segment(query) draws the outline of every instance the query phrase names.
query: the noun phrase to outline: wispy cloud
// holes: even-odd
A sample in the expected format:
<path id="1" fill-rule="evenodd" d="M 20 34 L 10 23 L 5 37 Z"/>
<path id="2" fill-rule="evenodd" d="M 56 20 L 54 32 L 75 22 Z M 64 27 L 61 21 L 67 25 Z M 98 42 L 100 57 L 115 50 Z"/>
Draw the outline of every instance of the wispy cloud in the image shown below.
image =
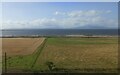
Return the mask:
<path id="1" fill-rule="evenodd" d="M 55 15 L 64 15 L 72 17 L 86 17 L 84 16 L 88 17 L 97 16 L 101 14 L 109 14 L 113 12 L 109 10 L 103 11 L 93 10 L 89 10 L 85 11 L 79 10 L 79 11 L 65 12 L 61 12 L 57 11 L 56 10 Z"/>
<path id="2" fill-rule="evenodd" d="M 112 11 L 108 10 L 104 11 L 90 10 L 82 11 L 84 10 L 79 10 L 79 11 L 63 12 L 58 11 L 54 12 L 55 15 L 53 17 L 55 16 L 55 18 L 45 18 L 37 19 L 30 21 L 7 21 L 3 22 L 3 29 L 14 28 L 41 28 L 39 29 L 46 28 L 117 28 L 117 20 L 113 19 L 109 19 L 101 15 L 107 14 L 108 15 L 112 13 Z M 57 16 L 64 16 L 61 18 L 57 18 Z"/>

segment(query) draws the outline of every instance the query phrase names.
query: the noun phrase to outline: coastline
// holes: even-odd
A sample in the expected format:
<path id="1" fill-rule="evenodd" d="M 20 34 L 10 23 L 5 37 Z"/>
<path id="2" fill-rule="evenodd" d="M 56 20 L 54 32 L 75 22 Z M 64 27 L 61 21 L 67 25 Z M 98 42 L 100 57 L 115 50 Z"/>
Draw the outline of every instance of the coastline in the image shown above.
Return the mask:
<path id="1" fill-rule="evenodd" d="M 71 37 L 78 38 L 106 38 L 110 37 L 108 38 L 112 37 L 110 38 L 115 37 L 120 37 L 117 35 L 50 35 L 52 36 L 48 35 L 29 35 L 23 36 L 9 35 L 3 35 L 5 36 L 0 36 L 0 38 L 37 38 L 41 37 L 39 38 L 44 37 L 49 37 L 47 38 L 56 37 L 60 37 L 73 38 Z"/>

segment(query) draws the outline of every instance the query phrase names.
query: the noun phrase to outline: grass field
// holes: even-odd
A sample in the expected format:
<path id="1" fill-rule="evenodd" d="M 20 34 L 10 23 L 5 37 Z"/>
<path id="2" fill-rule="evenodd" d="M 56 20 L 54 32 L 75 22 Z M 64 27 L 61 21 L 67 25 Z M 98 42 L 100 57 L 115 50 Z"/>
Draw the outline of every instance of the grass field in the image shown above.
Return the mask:
<path id="1" fill-rule="evenodd" d="M 19 70 L 19 69 L 23 71 L 24 72 L 35 71 L 39 72 L 42 71 L 49 70 L 48 65 L 45 63 L 49 62 L 52 62 L 55 66 L 55 68 L 60 69 L 75 70 L 82 71 L 80 70 L 93 69 L 93 70 L 100 69 L 112 69 L 113 73 L 117 67 L 118 61 L 117 62 L 118 56 L 118 39 L 116 38 L 48 38 L 35 50 L 33 50 L 37 52 L 33 52 L 33 54 L 22 55 L 14 56 L 8 56 L 7 59 L 7 66 L 9 71 L 10 69 L 10 72 Z M 2 49 L 4 50 L 6 48 Z M 7 46 L 3 46 L 5 47 Z M 3 64 L 4 66 L 4 63 Z"/>
<path id="2" fill-rule="evenodd" d="M 34 68 L 36 69 L 36 68 L 40 70 L 44 70 L 48 69 L 48 66 L 44 63 L 49 62 L 53 62 L 56 66 L 56 68 L 70 69 L 74 70 L 75 69 L 113 69 L 117 68 L 117 49 L 118 51 L 117 39 L 115 38 L 49 38 L 41 54 L 38 59 L 37 63 L 36 63 Z"/>

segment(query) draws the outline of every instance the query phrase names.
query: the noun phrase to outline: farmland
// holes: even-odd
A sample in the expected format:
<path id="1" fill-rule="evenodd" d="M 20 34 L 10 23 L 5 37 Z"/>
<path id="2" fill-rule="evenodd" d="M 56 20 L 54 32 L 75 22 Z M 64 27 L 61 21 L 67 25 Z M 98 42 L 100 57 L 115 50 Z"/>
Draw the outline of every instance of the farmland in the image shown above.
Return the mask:
<path id="1" fill-rule="evenodd" d="M 0 38 L 0 73 L 2 73 L 2 38 Z"/>
<path id="2" fill-rule="evenodd" d="M 117 60 L 118 56 L 118 42 L 117 44 L 118 39 L 116 38 L 64 38 L 60 37 L 62 38 L 53 38 L 41 39 L 45 41 L 41 44 L 39 41 L 37 48 L 32 48 L 34 45 L 30 44 L 30 41 L 26 41 L 24 40 L 26 43 L 29 42 L 28 44 L 20 45 L 18 51 L 24 49 L 20 47 L 22 47 L 26 46 L 27 48 L 28 53 L 25 51 L 24 51 L 21 53 L 17 53 L 16 50 L 18 49 L 13 49 L 13 51 L 12 53 L 6 49 L 11 47 L 10 45 L 14 46 L 16 48 L 17 45 L 18 47 L 18 44 L 13 45 L 13 44 L 8 45 L 7 43 L 4 43 L 4 41 L 8 41 L 11 43 L 10 39 L 3 39 L 3 52 L 4 50 L 11 55 L 8 54 L 7 59 L 7 65 L 8 69 L 11 72 L 17 70 L 15 71 L 21 70 L 24 72 L 36 71 L 39 72 L 47 71 L 49 70 L 48 65 L 45 64 L 48 62 L 52 62 L 55 66 L 56 69 L 73 70 L 71 71 L 75 70 L 76 73 L 76 70 L 81 72 L 81 70 L 90 69 L 96 70 L 97 69 L 112 69 L 113 73 L 116 70 L 118 62 Z M 35 41 L 38 42 L 39 39 L 37 39 L 33 40 L 35 38 L 27 39 L 25 40 L 31 40 L 32 43 Z M 27 47 L 31 47 L 31 48 L 29 48 Z M 29 49 L 30 51 L 30 52 L 28 51 Z M 12 54 L 13 53 L 13 56 Z M 15 56 L 16 55 L 18 56 Z M 3 64 L 4 66 L 4 63 Z"/>
<path id="3" fill-rule="evenodd" d="M 44 40 L 44 38 L 3 38 L 2 41 L 3 54 L 5 52 L 7 52 L 7 54 L 12 56 L 15 55 L 25 55 L 32 54 L 36 49 Z"/>
<path id="4" fill-rule="evenodd" d="M 113 69 L 117 68 L 117 49 L 118 51 L 117 40 L 114 38 L 68 38 L 49 38 L 47 42 L 45 47 L 43 51 L 39 57 L 37 62 L 35 68 L 44 70 L 48 68 L 45 63 L 48 62 L 53 62 L 56 66 L 57 68 L 72 69 Z M 42 68 L 39 68 L 40 67 Z"/>
<path id="5" fill-rule="evenodd" d="M 3 52 L 2 50 L 3 54 L 3 66 L 5 65 L 4 62 L 4 52 L 6 52 L 7 56 L 7 68 L 9 72 L 9 69 L 11 73 L 11 70 L 16 71 L 18 70 L 19 72 L 19 69 L 21 73 L 21 70 L 25 69 L 26 70 L 31 69 L 32 63 L 33 65 L 34 60 L 37 56 L 39 53 L 38 49 L 40 49 L 40 47 L 42 44 L 42 42 L 46 39 L 44 38 L 3 38 L 2 40 L 3 46 L 2 44 Z M 4 71 L 4 66 L 3 69 Z"/>

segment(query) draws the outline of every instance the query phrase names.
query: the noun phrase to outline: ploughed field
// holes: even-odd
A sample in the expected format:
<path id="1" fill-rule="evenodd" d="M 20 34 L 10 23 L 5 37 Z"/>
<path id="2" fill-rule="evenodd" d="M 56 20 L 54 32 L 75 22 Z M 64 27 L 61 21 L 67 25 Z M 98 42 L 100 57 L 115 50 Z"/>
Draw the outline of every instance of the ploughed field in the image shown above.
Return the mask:
<path id="1" fill-rule="evenodd" d="M 118 40 L 117 38 L 113 38 L 107 37 L 109 38 L 45 38 L 47 39 L 41 38 L 36 38 L 38 39 L 33 38 L 29 39 L 25 38 L 23 45 L 21 41 L 21 46 L 18 47 L 22 49 L 18 49 L 18 52 L 17 49 L 18 44 L 10 44 L 4 43 L 5 41 L 11 42 L 10 39 L 12 40 L 12 38 L 6 39 L 3 39 L 3 47 L 3 52 L 6 51 L 6 53 L 10 53 L 7 56 L 7 66 L 8 72 L 20 72 L 18 71 L 27 72 L 46 72 L 51 71 L 64 72 L 68 71 L 69 72 L 102 72 L 100 71 L 107 72 L 116 72 L 117 67 L 118 63 Z M 49 64 L 46 63 L 52 63 L 52 65 L 54 65 L 53 69 L 50 69 Z M 17 48 L 12 50 L 14 51 L 10 51 L 6 49 L 9 48 L 9 50 L 12 45 L 13 47 L 11 48 Z M 37 46 L 32 43 L 37 42 L 38 46 Z M 21 47 L 26 47 L 27 50 L 25 52 L 24 50 L 26 50 Z M 31 44 L 30 45 L 30 41 L 25 41 L 27 40 L 31 40 Z M 42 43 L 38 42 L 38 41 L 42 40 Z M 33 49 L 33 45 L 37 47 Z M 17 43 L 19 39 L 16 38 Z M 4 62 L 3 63 L 3 70 L 4 68 Z M 24 44 L 24 43 L 28 43 L 29 44 Z M 23 50 L 23 51 L 19 51 L 22 50 Z M 21 52 L 23 53 L 18 53 Z M 43 41 L 44 39 L 44 43 Z M 29 51 L 30 49 L 30 53 Z M 28 54 L 27 52 L 28 50 Z M 2 57 L 4 58 L 4 56 Z M 2 60 L 4 61 L 4 59 Z"/>

